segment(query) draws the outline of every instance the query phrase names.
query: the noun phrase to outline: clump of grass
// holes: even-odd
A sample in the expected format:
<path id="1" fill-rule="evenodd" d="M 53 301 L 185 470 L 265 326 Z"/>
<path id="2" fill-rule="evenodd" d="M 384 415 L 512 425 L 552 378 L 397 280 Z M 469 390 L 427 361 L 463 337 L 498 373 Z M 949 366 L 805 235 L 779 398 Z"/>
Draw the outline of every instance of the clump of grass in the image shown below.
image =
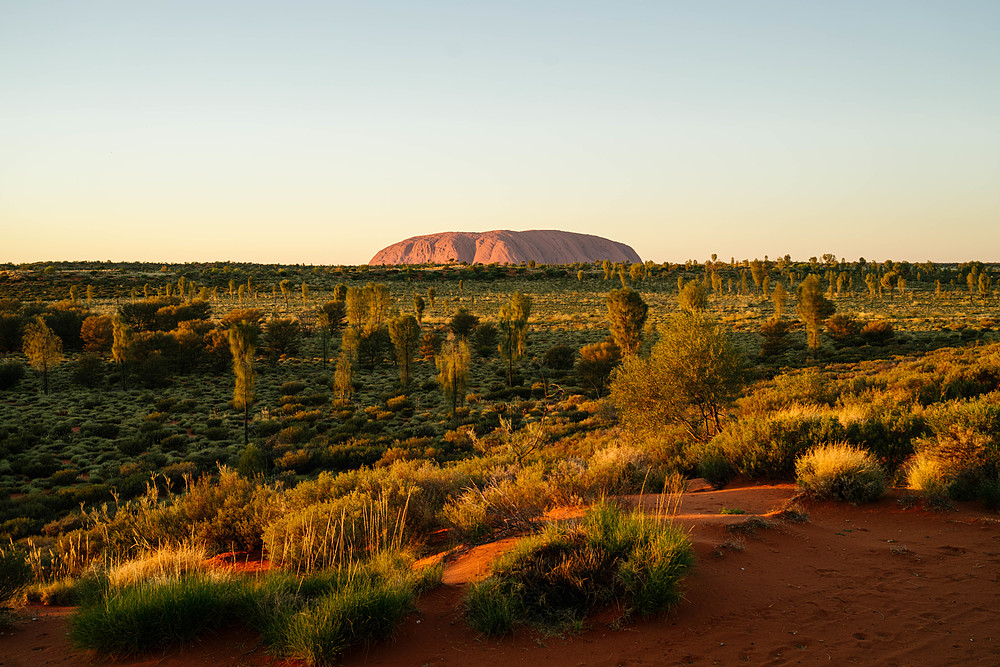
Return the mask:
<path id="1" fill-rule="evenodd" d="M 724 507 L 720 509 L 720 515 L 740 515 L 747 514 L 745 510 L 738 508 L 730 508 Z"/>
<path id="2" fill-rule="evenodd" d="M 391 637 L 397 624 L 413 607 L 413 590 L 399 583 L 376 579 L 359 578 L 351 580 L 336 590 L 310 601 L 294 614 L 286 613 L 279 617 L 277 632 L 281 636 L 278 653 L 306 660 L 309 664 L 331 664 L 349 647 L 359 643 L 368 643 Z"/>
<path id="3" fill-rule="evenodd" d="M 202 572 L 207 570 L 205 548 L 184 546 L 182 547 L 163 548 L 133 560 L 124 562 L 109 570 L 107 574 L 110 585 L 117 588 L 149 580 L 173 578 L 190 573 Z"/>
<path id="4" fill-rule="evenodd" d="M 908 488 L 917 492 L 926 499 L 933 501 L 947 500 L 949 482 L 945 468 L 938 458 L 927 453 L 922 452 L 915 456 L 907 471 L 907 482 Z"/>
<path id="5" fill-rule="evenodd" d="M 716 558 L 720 558 L 724 557 L 727 551 L 736 552 L 741 552 L 745 550 L 746 546 L 745 540 L 741 537 L 735 537 L 735 538 L 722 542 L 713 550 L 713 554 Z"/>
<path id="6" fill-rule="evenodd" d="M 759 517 L 754 516 L 736 523 L 726 525 L 726 531 L 732 534 L 752 537 L 757 535 L 760 530 L 768 530 L 777 527 L 778 524 Z"/>
<path id="7" fill-rule="evenodd" d="M 24 556 L 20 553 L 11 548 L 9 549 L 0 549 L 0 627 L 6 627 L 10 625 L 13 619 L 12 609 L 9 605 L 19 598 L 32 579 L 32 571 Z"/>
<path id="8" fill-rule="evenodd" d="M 146 652 L 153 649 L 190 642 L 200 634 L 237 618 L 239 609 L 247 605 L 250 585 L 234 580 L 211 578 L 201 575 L 192 575 L 152 582 L 145 582 L 120 588 L 107 588 L 105 594 L 83 606 L 71 620 L 71 639 L 80 646 L 112 656 L 125 656 Z"/>
<path id="9" fill-rule="evenodd" d="M 259 631 L 273 653 L 321 665 L 331 663 L 349 646 L 390 637 L 400 619 L 411 610 L 416 593 L 439 582 L 442 568 L 413 572 L 412 559 L 397 552 L 381 554 L 363 563 L 353 562 L 335 570 L 318 571 L 302 577 L 286 572 L 275 572 L 259 579 L 218 576 L 186 571 L 139 579 L 116 587 L 106 573 L 81 580 L 80 609 L 71 621 L 71 637 L 77 645 L 111 656 L 129 656 L 188 642 L 226 623 L 244 623 Z"/>
<path id="10" fill-rule="evenodd" d="M 512 551 L 498 559 L 489 578 L 471 587 L 465 599 L 466 615 L 470 624 L 488 636 L 501 636 L 509 633 L 518 625 L 527 624 L 558 628 L 579 625 L 592 608 L 618 601 L 626 605 L 626 612 L 645 616 L 671 608 L 680 599 L 680 581 L 693 562 L 693 550 L 686 534 L 679 527 L 636 512 L 626 513 L 605 502 L 590 510 L 577 525 L 549 524 L 537 535 L 521 540 Z"/>
<path id="11" fill-rule="evenodd" d="M 854 503 L 872 502 L 883 495 L 886 489 L 886 478 L 884 472 L 873 455 L 869 452 L 845 443 L 835 443 L 810 449 L 797 460 L 795 466 L 798 485 L 802 487 L 808 495 L 818 498 L 826 498 Z"/>
<path id="12" fill-rule="evenodd" d="M 809 515 L 801 504 L 797 500 L 792 499 L 773 511 L 771 515 L 775 520 L 791 523 L 804 523 L 809 521 Z"/>

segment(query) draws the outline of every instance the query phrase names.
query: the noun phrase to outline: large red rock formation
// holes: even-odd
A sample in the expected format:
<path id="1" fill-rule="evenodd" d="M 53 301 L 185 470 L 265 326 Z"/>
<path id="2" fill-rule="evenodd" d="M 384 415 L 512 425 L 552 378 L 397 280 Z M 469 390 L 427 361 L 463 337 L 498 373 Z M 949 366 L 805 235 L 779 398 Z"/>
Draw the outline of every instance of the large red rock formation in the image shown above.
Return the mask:
<path id="1" fill-rule="evenodd" d="M 532 260 L 542 264 L 562 264 L 608 260 L 614 262 L 641 262 L 640 256 L 629 246 L 597 236 L 554 230 L 541 230 L 521 231 L 498 230 L 486 232 L 447 232 L 413 237 L 384 248 L 370 260 L 369 265 L 422 264 L 442 264 L 450 262 L 518 264 Z"/>

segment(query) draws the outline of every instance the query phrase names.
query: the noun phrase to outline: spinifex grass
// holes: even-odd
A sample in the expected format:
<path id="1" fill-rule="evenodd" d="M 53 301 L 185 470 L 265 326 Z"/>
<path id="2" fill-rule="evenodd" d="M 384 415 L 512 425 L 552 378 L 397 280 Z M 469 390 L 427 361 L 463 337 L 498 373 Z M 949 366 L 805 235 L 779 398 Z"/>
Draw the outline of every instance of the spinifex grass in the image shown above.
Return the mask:
<path id="1" fill-rule="evenodd" d="M 565 524 L 550 524 L 539 535 L 523 539 L 494 565 L 492 576 L 471 588 L 465 600 L 467 617 L 471 625 L 485 634 L 495 636 L 507 634 L 517 625 L 530 624 L 545 627 L 577 626 L 593 608 L 615 602 L 624 603 L 627 612 L 645 616 L 668 609 L 680 599 L 680 580 L 693 562 L 692 547 L 684 531 L 670 522 L 647 516 L 638 511 L 624 512 L 606 503 L 601 503 L 589 511 L 579 524 L 571 527 Z"/>
<path id="2" fill-rule="evenodd" d="M 834 443 L 813 448 L 801 456 L 796 463 L 797 482 L 809 495 L 854 503 L 870 502 L 877 499 L 884 494 L 886 487 L 885 473 L 872 453 L 846 443 Z"/>
<path id="3" fill-rule="evenodd" d="M 94 578 L 97 589 L 83 599 L 79 613 L 71 621 L 71 638 L 80 646 L 114 656 L 133 655 L 188 642 L 226 623 L 243 623 L 257 630 L 276 655 L 303 659 L 312 664 L 329 664 L 349 646 L 390 637 L 400 619 L 412 609 L 414 597 L 421 589 L 440 581 L 440 569 L 414 573 L 411 559 L 398 553 L 383 553 L 364 563 L 352 562 L 339 569 L 319 572 L 301 578 L 287 572 L 275 572 L 261 578 L 213 576 L 203 573 L 171 574 L 117 587 L 106 576 Z"/>
<path id="4" fill-rule="evenodd" d="M 117 589 L 109 587 L 103 596 L 81 607 L 71 621 L 71 638 L 79 645 L 112 656 L 132 655 L 163 647 L 189 642 L 202 633 L 240 616 L 252 599 L 253 584 L 246 581 L 214 579 L 200 574 L 156 581 L 149 581 Z"/>

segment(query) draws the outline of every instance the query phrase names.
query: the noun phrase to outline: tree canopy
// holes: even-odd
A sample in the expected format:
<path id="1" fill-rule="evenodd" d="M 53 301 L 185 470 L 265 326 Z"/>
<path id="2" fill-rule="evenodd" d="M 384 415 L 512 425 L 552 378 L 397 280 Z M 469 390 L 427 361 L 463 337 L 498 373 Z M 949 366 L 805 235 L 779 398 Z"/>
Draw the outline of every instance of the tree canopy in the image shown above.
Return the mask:
<path id="1" fill-rule="evenodd" d="M 725 331 L 713 319 L 701 314 L 676 315 L 659 329 L 659 340 L 653 347 L 649 358 L 629 357 L 612 373 L 610 395 L 625 425 L 644 430 L 657 430 L 668 424 L 681 424 L 692 437 L 701 440 L 710 438 L 720 431 L 726 409 L 741 392 L 747 380 L 746 364 L 742 354 L 734 347 Z"/>

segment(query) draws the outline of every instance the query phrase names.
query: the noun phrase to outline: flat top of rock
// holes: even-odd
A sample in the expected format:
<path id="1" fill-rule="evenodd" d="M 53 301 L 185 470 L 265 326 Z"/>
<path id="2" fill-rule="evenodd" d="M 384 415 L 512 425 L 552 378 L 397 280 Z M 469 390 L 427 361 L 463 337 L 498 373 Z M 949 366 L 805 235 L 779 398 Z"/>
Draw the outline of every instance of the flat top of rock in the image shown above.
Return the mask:
<path id="1" fill-rule="evenodd" d="M 370 260 L 369 265 L 422 264 L 440 264 L 452 262 L 491 264 L 518 264 L 532 260 L 546 264 L 562 264 L 608 260 L 614 262 L 641 262 L 640 257 L 630 246 L 598 236 L 557 230 L 531 230 L 527 231 L 495 230 L 484 232 L 447 232 L 411 237 L 382 249 Z"/>

